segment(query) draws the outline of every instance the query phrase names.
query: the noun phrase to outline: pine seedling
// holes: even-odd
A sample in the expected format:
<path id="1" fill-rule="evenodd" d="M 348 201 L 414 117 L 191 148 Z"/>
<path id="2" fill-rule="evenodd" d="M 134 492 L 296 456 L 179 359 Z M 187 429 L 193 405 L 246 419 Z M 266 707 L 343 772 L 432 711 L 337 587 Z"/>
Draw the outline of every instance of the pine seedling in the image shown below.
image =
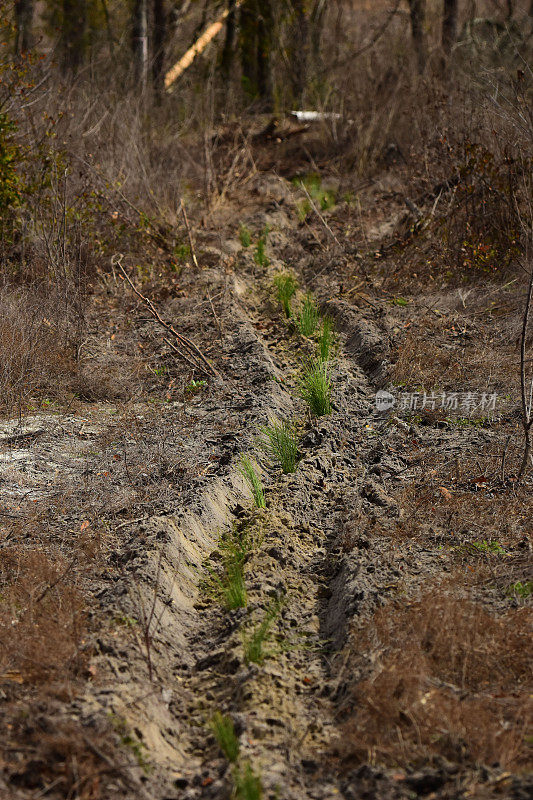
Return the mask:
<path id="1" fill-rule="evenodd" d="M 239 230 L 239 238 L 241 245 L 245 248 L 250 247 L 252 240 L 251 236 L 251 232 L 245 224 L 241 224 Z"/>
<path id="2" fill-rule="evenodd" d="M 247 606 L 247 596 L 244 573 L 246 557 L 250 549 L 248 537 L 244 533 L 241 537 L 235 530 L 222 539 L 219 545 L 220 552 L 222 556 L 223 570 L 220 576 L 210 568 L 211 581 L 215 588 L 215 595 L 221 600 L 229 611 Z"/>
<path id="3" fill-rule="evenodd" d="M 310 337 L 314 334 L 319 322 L 319 313 L 314 298 L 309 293 L 305 297 L 300 310 L 297 321 L 297 325 L 300 332 L 303 336 Z"/>
<path id="4" fill-rule="evenodd" d="M 292 274 L 288 273 L 280 273 L 274 277 L 274 284 L 277 290 L 277 296 L 284 313 L 287 318 L 290 318 L 292 313 L 291 304 L 291 300 L 297 289 L 298 284 Z"/>
<path id="5" fill-rule="evenodd" d="M 252 663 L 262 664 L 269 653 L 265 651 L 264 646 L 270 636 L 272 626 L 281 609 L 282 601 L 278 599 L 272 602 L 265 612 L 264 618 L 260 624 L 255 627 L 249 636 L 243 635 L 243 640 L 246 664 Z"/>
<path id="6" fill-rule="evenodd" d="M 223 715 L 220 711 L 216 711 L 210 723 L 210 727 L 214 734 L 218 744 L 221 750 L 230 763 L 235 763 L 239 755 L 240 745 L 237 737 L 235 733 L 233 722 L 229 716 Z"/>
<path id="7" fill-rule="evenodd" d="M 263 790 L 260 776 L 255 774 L 250 764 L 248 762 L 241 768 L 236 767 L 234 773 L 234 783 L 235 797 L 239 800 L 261 800 L 263 796 Z"/>
<path id="8" fill-rule="evenodd" d="M 318 341 L 318 359 L 326 363 L 330 358 L 333 342 L 333 321 L 327 316 L 323 321 L 322 329 Z"/>
<path id="9" fill-rule="evenodd" d="M 243 454 L 240 459 L 239 470 L 252 494 L 255 506 L 258 508 L 265 508 L 266 506 L 262 483 L 251 460 L 247 455 Z"/>
<path id="10" fill-rule="evenodd" d="M 327 362 L 319 359 L 309 361 L 304 370 L 300 386 L 300 395 L 308 404 L 312 414 L 316 416 L 330 415 L 332 409 L 331 404 L 331 380 L 329 375 Z"/>
<path id="11" fill-rule="evenodd" d="M 280 465 L 283 473 L 288 474 L 296 471 L 298 460 L 298 438 L 294 425 L 287 421 L 283 420 L 282 421 L 272 420 L 269 425 L 260 427 L 261 436 L 259 440 L 259 444 L 272 462 Z"/>

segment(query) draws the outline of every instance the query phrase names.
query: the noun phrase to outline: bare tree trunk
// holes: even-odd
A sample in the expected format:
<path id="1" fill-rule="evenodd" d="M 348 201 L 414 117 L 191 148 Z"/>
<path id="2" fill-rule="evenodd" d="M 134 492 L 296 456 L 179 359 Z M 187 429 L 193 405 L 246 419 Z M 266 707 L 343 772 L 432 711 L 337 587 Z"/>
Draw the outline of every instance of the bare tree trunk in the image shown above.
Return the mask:
<path id="1" fill-rule="evenodd" d="M 61 43 L 62 47 L 62 67 L 64 71 L 76 72 L 85 60 L 86 40 L 87 10 L 87 4 L 86 0 L 63 0 L 63 13 Z"/>
<path id="2" fill-rule="evenodd" d="M 16 0 L 15 5 L 16 36 L 15 43 L 15 52 L 18 56 L 23 52 L 28 51 L 32 46 L 32 29 L 34 9 L 34 4 L 33 0 Z"/>
<path id="3" fill-rule="evenodd" d="M 256 58 L 257 44 L 257 4 L 256 0 L 250 0 L 241 7 L 240 16 L 240 49 L 243 86 L 247 94 L 251 97 L 257 96 L 257 62 Z"/>
<path id="4" fill-rule="evenodd" d="M 236 23 L 235 0 L 228 0 L 228 16 L 226 22 L 226 34 L 221 59 L 221 69 L 223 77 L 228 81 L 233 64 L 236 33 Z"/>
<path id="5" fill-rule="evenodd" d="M 444 4 L 442 26 L 442 46 L 445 53 L 449 56 L 457 35 L 458 0 L 444 0 Z"/>
<path id="6" fill-rule="evenodd" d="M 147 23 L 147 0 L 135 0 L 133 9 L 132 30 L 132 44 L 134 67 L 135 82 L 142 92 L 146 88 L 148 67 L 148 46 Z"/>
<path id="7" fill-rule="evenodd" d="M 264 111 L 269 112 L 273 110 L 273 86 L 271 66 L 271 52 L 272 48 L 274 20 L 272 12 L 272 0 L 261 0 L 257 28 L 258 32 L 257 39 L 257 79 L 258 93 L 261 100 Z"/>
<path id="8" fill-rule="evenodd" d="M 167 12 L 165 0 L 153 0 L 153 50 L 152 77 L 156 94 L 159 99 L 161 98 L 163 86 L 163 75 L 165 52 L 165 45 L 167 33 Z"/>
<path id="9" fill-rule="evenodd" d="M 426 65 L 426 48 L 424 32 L 426 5 L 426 0 L 409 0 L 411 27 L 413 41 L 417 58 L 418 68 L 419 73 L 423 73 Z"/>
<path id="10" fill-rule="evenodd" d="M 297 105 L 301 104 L 307 81 L 307 77 L 309 54 L 310 20 L 306 11 L 306 4 L 305 0 L 292 0 L 292 5 L 294 16 L 291 34 L 291 57 L 292 65 L 291 76 L 294 100 Z"/>

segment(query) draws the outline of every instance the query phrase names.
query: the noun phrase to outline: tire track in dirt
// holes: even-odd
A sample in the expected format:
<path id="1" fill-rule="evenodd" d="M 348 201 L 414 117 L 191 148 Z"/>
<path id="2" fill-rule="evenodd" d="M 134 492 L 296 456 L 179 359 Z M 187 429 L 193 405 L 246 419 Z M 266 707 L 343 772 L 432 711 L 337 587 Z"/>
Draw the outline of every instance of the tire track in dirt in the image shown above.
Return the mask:
<path id="1" fill-rule="evenodd" d="M 343 642 L 349 617 L 343 595 L 335 598 L 330 585 L 339 567 L 338 542 L 350 504 L 357 493 L 357 481 L 360 464 L 357 453 L 362 427 L 371 414 L 370 387 L 363 372 L 339 355 L 332 366 L 337 413 L 308 427 L 302 441 L 302 458 L 296 473 L 278 478 L 268 492 L 268 512 L 250 516 L 246 524 L 260 527 L 262 543 L 247 564 L 248 608 L 228 613 L 209 603 L 199 615 L 199 627 L 190 634 L 189 650 L 197 659 L 181 678 L 189 696 L 196 698 L 194 709 L 195 737 L 190 741 L 197 768 L 181 778 L 180 786 L 188 785 L 184 797 L 219 797 L 230 791 L 227 766 L 205 724 L 216 709 L 231 716 L 239 737 L 242 755 L 260 772 L 266 797 L 319 798 L 338 797 L 339 791 L 334 782 L 323 777 L 317 784 L 317 771 L 323 772 L 323 759 L 335 735 L 335 692 L 332 688 L 327 653 L 333 643 Z M 284 596 L 286 601 L 274 626 L 274 656 L 259 665 L 245 663 L 242 630 L 253 619 L 256 625 L 275 597 Z M 257 335 L 275 363 L 283 366 L 285 373 L 296 367 L 306 343 L 288 342 L 276 335 L 262 336 L 260 332 L 268 329 L 266 292 L 263 301 L 248 310 Z M 358 594 L 372 608 L 380 592 L 363 576 Z M 280 265 L 273 261 L 265 285 Z M 286 375 L 285 384 L 294 384 L 294 376 Z"/>

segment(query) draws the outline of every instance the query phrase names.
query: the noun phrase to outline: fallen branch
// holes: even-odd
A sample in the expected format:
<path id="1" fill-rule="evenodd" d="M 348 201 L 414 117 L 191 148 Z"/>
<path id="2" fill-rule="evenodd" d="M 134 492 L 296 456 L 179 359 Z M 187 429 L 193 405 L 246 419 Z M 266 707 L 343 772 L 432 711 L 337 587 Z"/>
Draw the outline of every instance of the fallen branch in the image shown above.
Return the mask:
<path id="1" fill-rule="evenodd" d="M 165 75 L 164 82 L 165 88 L 168 92 L 171 86 L 193 62 L 197 55 L 201 54 L 212 40 L 215 38 L 222 29 L 224 22 L 231 12 L 228 7 L 216 21 L 209 25 L 203 33 L 182 57 Z M 232 11 L 237 10 L 246 0 L 236 0 L 234 5 Z"/>
<path id="2" fill-rule="evenodd" d="M 136 288 L 128 274 L 122 265 L 123 254 L 117 254 L 112 257 L 111 263 L 113 267 L 117 267 L 122 275 L 125 279 L 136 296 L 145 304 L 152 315 L 163 328 L 173 335 L 178 343 L 187 350 L 197 364 L 193 364 L 177 347 L 172 347 L 190 364 L 203 369 L 207 368 L 208 372 L 215 377 L 222 378 L 196 345 L 187 337 L 175 330 L 173 326 L 164 321 L 156 308 L 150 299 L 145 296 Z"/>

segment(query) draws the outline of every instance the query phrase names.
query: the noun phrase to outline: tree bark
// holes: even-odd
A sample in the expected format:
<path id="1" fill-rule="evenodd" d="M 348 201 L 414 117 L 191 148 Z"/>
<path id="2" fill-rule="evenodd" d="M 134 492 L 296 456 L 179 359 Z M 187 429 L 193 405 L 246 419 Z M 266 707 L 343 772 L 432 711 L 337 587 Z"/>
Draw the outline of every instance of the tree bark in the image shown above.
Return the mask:
<path id="1" fill-rule="evenodd" d="M 310 35 L 312 56 L 315 62 L 319 61 L 323 24 L 327 5 L 325 0 L 315 0 L 315 2 L 310 16 L 311 24 L 311 31 Z"/>
<path id="2" fill-rule="evenodd" d="M 69 71 L 75 73 L 85 60 L 86 40 L 87 10 L 87 4 L 86 0 L 63 0 L 63 13 L 61 43 L 62 45 L 62 63 L 63 71 Z"/>
<path id="3" fill-rule="evenodd" d="M 257 43 L 257 16 L 258 12 L 256 0 L 250 0 L 241 7 L 240 16 L 240 48 L 243 88 L 250 97 L 256 97 L 258 92 L 257 85 L 257 61 L 256 57 Z"/>
<path id="4" fill-rule="evenodd" d="M 297 106 L 301 104 L 307 81 L 309 54 L 310 22 L 306 9 L 306 4 L 305 0 L 292 0 L 292 6 L 294 14 L 291 35 L 292 42 L 291 43 L 291 77 L 294 100 Z"/>
<path id="5" fill-rule="evenodd" d="M 452 48 L 456 40 L 457 32 L 458 0 L 444 0 L 444 4 L 442 26 L 442 48 L 449 57 Z"/>
<path id="6" fill-rule="evenodd" d="M 15 52 L 18 56 L 23 52 L 28 51 L 32 46 L 32 31 L 34 8 L 34 0 L 16 0 L 15 5 L 16 36 L 15 41 Z"/>
<path id="7" fill-rule="evenodd" d="M 221 59 L 221 70 L 223 77 L 227 80 L 230 76 L 231 71 L 233 64 L 236 33 L 236 23 L 235 0 L 228 0 L 228 9 L 229 13 L 226 22 L 226 34 Z"/>
<path id="8" fill-rule="evenodd" d="M 135 0 L 133 9 L 132 30 L 132 45 L 135 82 L 141 91 L 145 90 L 147 81 L 148 63 L 148 45 L 147 22 L 147 0 Z"/>
<path id="9" fill-rule="evenodd" d="M 260 11 L 258 16 L 257 31 L 257 85 L 259 97 L 264 111 L 269 113 L 273 108 L 273 84 L 271 66 L 271 52 L 272 48 L 274 20 L 272 10 L 272 0 L 263 0 L 259 3 Z"/>
<path id="10" fill-rule="evenodd" d="M 417 59 L 418 69 L 419 73 L 423 74 L 426 64 L 426 48 L 424 31 L 426 4 L 426 0 L 409 0 L 412 37 Z"/>
<path id="11" fill-rule="evenodd" d="M 153 50 L 152 75 L 156 95 L 159 99 L 162 95 L 163 83 L 163 75 L 165 52 L 165 45 L 167 33 L 167 12 L 165 0 L 153 0 Z"/>

